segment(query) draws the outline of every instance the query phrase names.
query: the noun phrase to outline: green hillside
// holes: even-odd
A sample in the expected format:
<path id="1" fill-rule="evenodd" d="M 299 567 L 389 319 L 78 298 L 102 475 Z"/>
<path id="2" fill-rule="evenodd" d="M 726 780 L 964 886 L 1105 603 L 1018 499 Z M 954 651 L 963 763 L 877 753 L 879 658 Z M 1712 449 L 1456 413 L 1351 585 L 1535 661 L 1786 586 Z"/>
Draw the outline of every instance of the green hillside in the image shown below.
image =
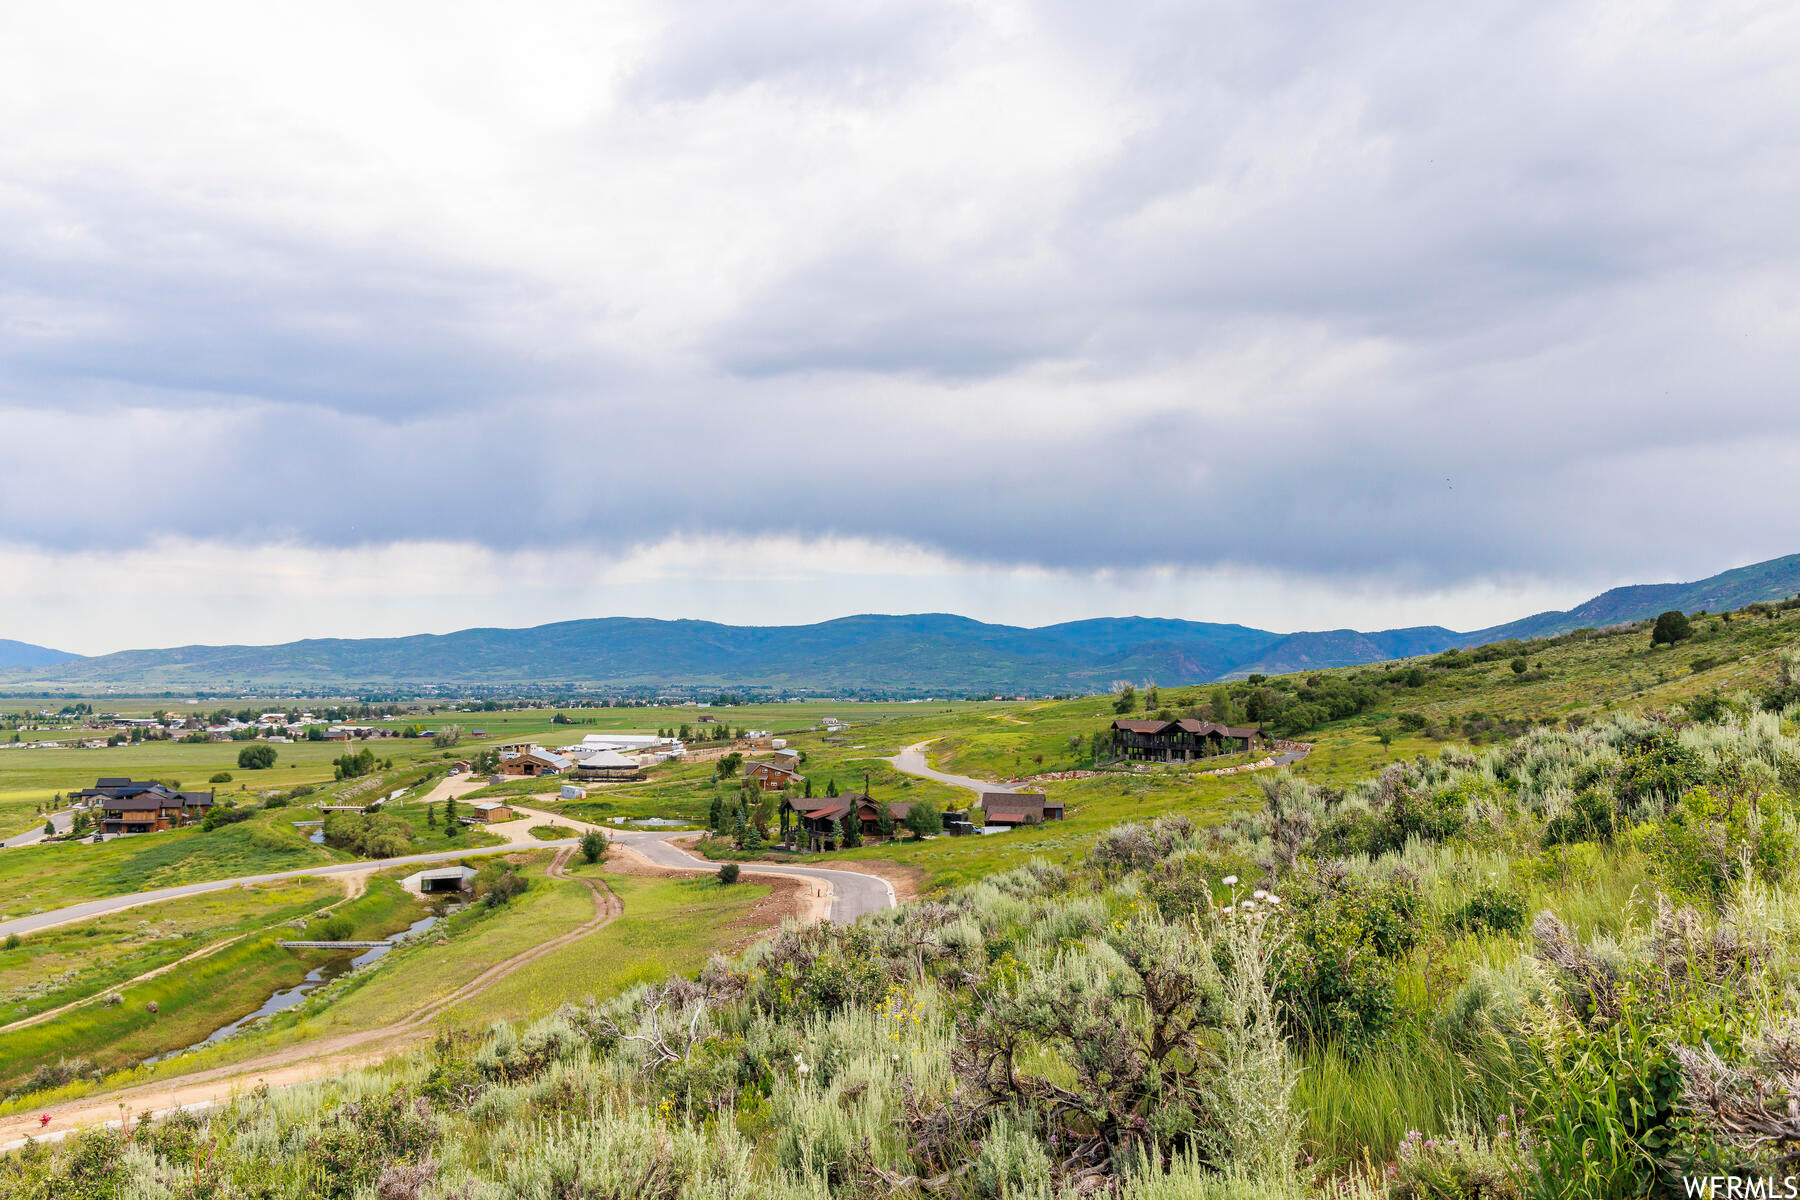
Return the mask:
<path id="1" fill-rule="evenodd" d="M 379 1067 L 119 1133 L 101 1129 L 0 1163 L 0 1195 L 159 1194 L 298 1196 L 1034 1197 L 1588 1200 L 1679 1193 L 1683 1177 L 1779 1178 L 1800 1148 L 1789 1107 L 1800 962 L 1800 604 L 1709 617 L 1674 647 L 1652 647 L 1647 626 L 1437 654 L 1392 664 L 1139 694 L 1135 712 L 1217 711 L 1301 724 L 1314 752 L 1293 770 L 1204 776 L 1206 764 L 1108 764 L 1092 740 L 1124 703 L 1105 697 L 929 711 L 897 705 L 847 735 L 797 731 L 810 778 L 849 779 L 899 746 L 929 740 L 939 766 L 988 778 L 1074 770 L 1039 784 L 1068 803 L 1070 820 L 998 836 L 897 843 L 834 856 L 885 859 L 925 871 L 926 899 L 848 926 L 790 927 L 702 970 L 561 1007 L 515 1027 L 442 1030 L 432 1045 Z M 642 794 L 715 787 L 690 764 L 654 771 Z M 910 787 L 890 771 L 871 784 L 879 796 Z"/>

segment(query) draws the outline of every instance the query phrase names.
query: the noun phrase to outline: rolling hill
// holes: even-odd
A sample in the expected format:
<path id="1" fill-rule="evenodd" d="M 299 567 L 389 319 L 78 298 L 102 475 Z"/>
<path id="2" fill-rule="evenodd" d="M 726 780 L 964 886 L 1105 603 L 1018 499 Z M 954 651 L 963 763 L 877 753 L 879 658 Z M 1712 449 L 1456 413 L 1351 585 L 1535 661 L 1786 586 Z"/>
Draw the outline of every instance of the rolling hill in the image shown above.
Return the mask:
<path id="1" fill-rule="evenodd" d="M 1735 569 L 1697 582 L 1618 587 L 1564 612 L 1548 612 L 1471 633 L 1430 626 L 1367 632 L 1345 629 L 1284 634 L 1237 625 L 1136 617 L 1092 619 L 1034 628 L 989 624 L 950 614 L 862 615 L 800 626 L 734 626 L 704 621 L 608 618 L 567 621 L 525 629 L 478 628 L 446 634 L 374 639 L 312 639 L 271 646 L 191 646 L 80 658 L 26 646 L 50 659 L 8 662 L 0 642 L 0 685 L 15 687 L 241 688 L 548 684 L 609 687 L 734 687 L 933 694 L 991 691 L 1043 693 L 1105 690 L 1122 680 L 1179 684 L 1381 661 L 1516 638 L 1536 637 L 1642 619 L 1669 608 L 1719 610 L 1800 593 L 1800 554 Z"/>
<path id="2" fill-rule="evenodd" d="M 0 670 L 12 668 L 39 668 L 79 660 L 82 656 L 15 640 L 0 638 Z"/>

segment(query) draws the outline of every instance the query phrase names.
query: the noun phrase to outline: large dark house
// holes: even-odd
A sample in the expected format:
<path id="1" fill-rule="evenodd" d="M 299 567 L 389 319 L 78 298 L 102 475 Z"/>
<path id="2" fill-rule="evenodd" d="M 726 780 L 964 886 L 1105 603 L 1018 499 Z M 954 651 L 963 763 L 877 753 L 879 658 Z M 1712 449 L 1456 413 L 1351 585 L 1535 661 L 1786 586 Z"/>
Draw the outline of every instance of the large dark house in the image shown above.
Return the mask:
<path id="1" fill-rule="evenodd" d="M 1112 746 L 1118 758 L 1139 761 L 1177 762 L 1248 750 L 1267 740 L 1261 727 L 1234 727 L 1191 718 L 1176 720 L 1115 720 L 1111 726 Z"/>
<path id="2" fill-rule="evenodd" d="M 82 789 L 74 798 L 77 804 L 96 806 L 101 809 L 100 827 L 105 835 L 115 835 L 157 832 L 201 821 L 214 803 L 214 792 L 178 791 L 158 782 L 146 782 L 114 777 L 98 779 L 94 787 Z"/>

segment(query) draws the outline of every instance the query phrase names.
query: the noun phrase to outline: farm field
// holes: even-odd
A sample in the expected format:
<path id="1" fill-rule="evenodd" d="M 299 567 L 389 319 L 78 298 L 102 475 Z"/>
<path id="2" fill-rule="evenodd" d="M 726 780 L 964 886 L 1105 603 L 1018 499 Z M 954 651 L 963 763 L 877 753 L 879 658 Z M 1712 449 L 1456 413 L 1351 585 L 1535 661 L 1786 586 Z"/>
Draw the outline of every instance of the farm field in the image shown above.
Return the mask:
<path id="1" fill-rule="evenodd" d="M 902 703 L 810 703 L 746 705 L 715 709 L 676 707 L 550 709 L 463 713 L 435 712 L 425 704 L 403 719 L 362 721 L 394 728 L 459 726 L 464 736 L 454 749 L 435 748 L 429 739 L 398 737 L 351 745 L 300 741 L 274 745 L 278 759 L 270 770 L 244 770 L 237 765 L 239 751 L 252 742 L 193 743 L 165 740 L 107 748 L 12 748 L 0 743 L 0 838 L 42 824 L 37 808 L 109 775 L 177 782 L 188 788 L 211 788 L 223 799 L 250 800 L 263 793 L 331 783 L 334 758 L 367 747 L 396 770 L 440 766 L 482 747 L 532 740 L 551 746 L 580 741 L 582 734 L 606 731 L 644 733 L 696 723 L 699 713 L 713 712 L 734 727 L 771 729 L 779 735 L 809 728 L 829 714 L 861 725 L 917 719 L 923 709 L 939 715 L 981 710 L 989 705 L 945 702 L 930 705 Z M 177 708 L 169 700 L 142 700 L 136 707 L 115 697 L 78 698 L 126 716 L 148 716 L 153 710 Z M 72 728 L 28 736 L 76 740 L 96 733 Z M 25 711 L 30 702 L 0 700 L 0 711 Z M 212 784 L 207 781 L 221 772 L 232 777 L 228 783 Z M 556 723 L 559 711 L 569 723 Z"/>
<path id="2" fill-rule="evenodd" d="M 205 832 L 196 826 L 132 838 L 119 838 L 97 845 L 86 842 L 65 842 L 0 851 L 0 920 L 89 900 L 188 883 L 288 870 L 316 863 L 349 861 L 352 856 L 309 842 L 293 824 L 287 808 L 262 813 L 251 820 Z"/>
<path id="3" fill-rule="evenodd" d="M 101 994 L 121 982 L 168 965 L 184 957 L 233 940 L 245 932 L 300 918 L 345 899 L 341 884 L 315 879 L 296 879 L 185 898 L 107 918 L 48 930 L 0 952 L 0 1026 L 12 1024 L 65 1004 Z"/>

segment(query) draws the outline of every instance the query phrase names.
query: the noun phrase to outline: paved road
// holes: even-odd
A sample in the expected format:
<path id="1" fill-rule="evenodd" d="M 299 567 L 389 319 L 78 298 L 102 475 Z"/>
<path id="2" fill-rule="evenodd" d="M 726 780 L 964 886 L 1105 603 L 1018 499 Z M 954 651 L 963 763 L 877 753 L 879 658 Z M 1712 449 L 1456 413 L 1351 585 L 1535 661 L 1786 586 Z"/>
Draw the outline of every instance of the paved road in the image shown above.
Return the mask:
<path id="1" fill-rule="evenodd" d="M 0 841 L 0 849 L 31 845 L 43 840 L 46 835 L 40 823 L 31 830 Z M 52 814 L 51 818 L 59 834 L 69 832 L 73 824 L 73 811 L 63 811 Z"/>
<path id="2" fill-rule="evenodd" d="M 382 859 L 323 864 L 285 871 L 200 882 L 93 900 L 0 922 L 0 937 L 13 933 L 23 934 L 63 924 L 171 899 L 213 892 L 243 885 L 317 876 L 324 877 L 403 865 L 426 864 L 481 855 L 511 852 L 521 848 L 516 844 L 504 844 Z M 551 841 L 533 841 L 530 848 L 552 848 L 578 845 L 577 838 Z"/>
<path id="3" fill-rule="evenodd" d="M 426 864 L 518 850 L 577 846 L 579 839 L 535 840 L 374 860 L 319 864 L 298 869 L 193 883 L 88 901 L 0 922 L 0 938 L 13 933 L 24 934 L 171 899 L 204 894 L 239 886 L 305 877 L 326 877 L 396 866 Z M 867 913 L 895 906 L 893 887 L 880 878 L 855 872 L 789 865 L 743 864 L 744 874 L 790 874 L 814 878 L 832 887 L 830 918 L 845 923 Z M 611 831 L 607 834 L 662 865 L 711 872 L 719 865 L 693 856 L 668 843 L 671 838 L 687 835 L 682 831 L 662 833 Z M 565 819 L 582 828 L 597 828 Z"/>
<path id="4" fill-rule="evenodd" d="M 928 740 L 908 747 L 895 756 L 885 760 L 902 772 L 924 778 L 930 779 L 974 792 L 978 799 L 981 792 L 1011 792 L 1017 790 L 1015 785 L 983 780 L 940 772 L 930 767 L 924 749 L 930 744 Z"/>
<path id="5" fill-rule="evenodd" d="M 819 880 L 832 888 L 829 916 L 833 922 L 848 923 L 865 914 L 894 907 L 897 901 L 892 885 L 878 877 L 857 872 L 808 867 L 785 862 L 778 864 L 746 863 L 741 864 L 742 874 L 796 875 Z M 663 866 L 715 872 L 720 864 L 696 857 L 671 844 L 670 839 L 689 833 L 613 832 L 611 838 Z"/>

